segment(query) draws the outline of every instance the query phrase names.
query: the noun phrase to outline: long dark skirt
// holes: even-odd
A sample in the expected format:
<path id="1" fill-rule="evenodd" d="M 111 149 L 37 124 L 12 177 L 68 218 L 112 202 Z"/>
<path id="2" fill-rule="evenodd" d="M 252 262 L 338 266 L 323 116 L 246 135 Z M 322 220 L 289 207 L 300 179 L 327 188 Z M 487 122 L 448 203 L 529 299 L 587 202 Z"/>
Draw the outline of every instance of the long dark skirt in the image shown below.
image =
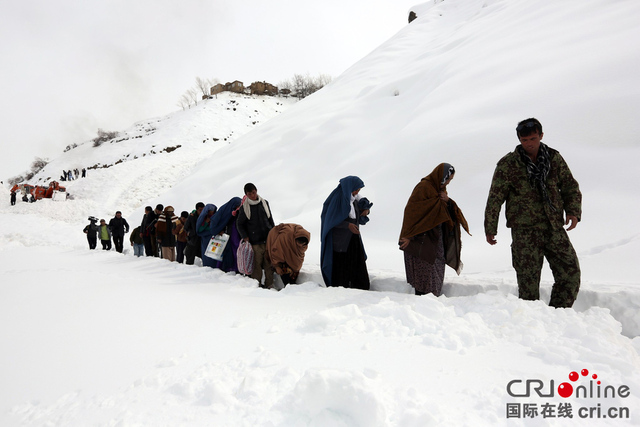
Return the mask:
<path id="1" fill-rule="evenodd" d="M 405 269 L 407 278 L 407 282 L 413 286 L 417 295 L 432 293 L 436 296 L 441 296 L 445 270 L 444 248 L 442 234 L 442 228 L 439 226 L 434 229 L 438 234 L 438 243 L 435 251 L 436 257 L 433 264 L 424 260 L 410 255 L 405 252 L 404 256 L 405 260 Z"/>
<path id="2" fill-rule="evenodd" d="M 354 234 L 350 240 L 347 252 L 333 252 L 332 279 L 331 286 L 341 286 L 347 288 L 354 288 L 366 290 L 370 290 L 370 283 L 366 263 L 364 250 L 360 236 Z"/>

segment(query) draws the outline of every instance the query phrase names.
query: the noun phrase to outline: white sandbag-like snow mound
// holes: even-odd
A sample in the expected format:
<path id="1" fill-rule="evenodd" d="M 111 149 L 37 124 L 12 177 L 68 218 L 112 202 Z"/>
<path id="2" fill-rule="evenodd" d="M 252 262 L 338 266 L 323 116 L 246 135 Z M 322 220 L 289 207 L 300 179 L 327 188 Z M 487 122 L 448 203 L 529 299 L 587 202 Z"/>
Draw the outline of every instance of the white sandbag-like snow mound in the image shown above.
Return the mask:
<path id="1" fill-rule="evenodd" d="M 23 425 L 82 425 L 91 419 L 96 425 L 346 425 L 467 425 L 504 422 L 505 404 L 519 402 L 507 394 L 506 385 L 514 379 L 538 378 L 558 384 L 572 371 L 590 369 L 607 385 L 627 385 L 632 391 L 640 387 L 638 373 L 640 358 L 630 339 L 621 335 L 621 325 L 603 308 L 592 308 L 581 313 L 571 309 L 553 309 L 541 301 L 531 302 L 498 292 L 458 297 L 417 296 L 393 292 L 371 292 L 325 287 L 313 282 L 291 285 L 280 292 L 258 289 L 256 281 L 211 269 L 97 251 L 23 247 L 3 252 L 3 258 L 14 267 L 6 272 L 0 309 L 12 326 L 2 328 L 3 340 L 12 342 L 13 351 L 1 355 L 2 366 L 13 367 L 3 373 L 13 386 L 3 390 L 3 402 L 10 403 L 4 418 Z M 587 404 L 634 408 L 640 403 L 633 391 L 629 396 L 605 400 L 569 398 L 575 410 Z M 28 252 L 40 260 L 37 270 L 20 262 Z M 63 273 L 67 280 L 54 284 L 46 278 Z M 563 418 L 558 424 L 580 425 Z M 30 274 L 28 286 L 19 279 Z M 451 401 L 464 410 L 452 411 Z"/>

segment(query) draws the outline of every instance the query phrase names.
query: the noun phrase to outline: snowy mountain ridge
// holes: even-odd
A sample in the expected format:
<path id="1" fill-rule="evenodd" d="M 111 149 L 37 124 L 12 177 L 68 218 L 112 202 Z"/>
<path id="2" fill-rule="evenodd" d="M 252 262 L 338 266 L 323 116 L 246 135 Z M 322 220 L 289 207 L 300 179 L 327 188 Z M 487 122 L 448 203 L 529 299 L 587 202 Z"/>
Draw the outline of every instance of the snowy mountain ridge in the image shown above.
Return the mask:
<path id="1" fill-rule="evenodd" d="M 116 137 L 97 146 L 90 140 L 72 147 L 50 161 L 29 183 L 37 185 L 47 185 L 52 180 L 59 180 L 64 170 L 86 168 L 90 179 L 63 182 L 70 194 L 81 199 L 91 198 L 90 194 L 108 194 L 116 205 L 104 208 L 129 211 L 138 207 L 148 198 L 156 197 L 188 174 L 193 165 L 284 111 L 297 102 L 296 98 L 249 95 L 221 92 L 217 97 L 200 101 L 197 105 L 161 117 L 142 120 L 123 131 L 119 131 Z M 126 176 L 129 182 L 123 192 L 114 193 L 113 179 Z M 135 200 L 129 200 L 128 195 L 137 194 Z M 146 189 L 154 189 L 147 196 Z M 93 189 L 85 188 L 89 183 Z"/>

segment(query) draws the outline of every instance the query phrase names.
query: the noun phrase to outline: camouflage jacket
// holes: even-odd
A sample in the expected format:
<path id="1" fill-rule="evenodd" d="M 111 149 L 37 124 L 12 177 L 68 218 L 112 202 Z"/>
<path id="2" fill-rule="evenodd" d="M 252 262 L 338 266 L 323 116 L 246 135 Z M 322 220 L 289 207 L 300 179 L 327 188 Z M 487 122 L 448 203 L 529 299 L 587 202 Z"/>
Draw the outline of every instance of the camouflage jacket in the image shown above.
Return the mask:
<path id="1" fill-rule="evenodd" d="M 578 183 L 574 178 L 567 164 L 558 151 L 549 148 L 551 167 L 546 182 L 547 190 L 551 201 L 557 210 L 555 211 L 544 201 L 539 189 L 532 187 L 527 176 L 526 167 L 517 151 L 512 152 L 504 156 L 497 164 L 493 177 L 486 206 L 484 224 L 485 234 L 496 235 L 501 207 L 506 200 L 506 211 L 507 227 L 511 228 L 543 226 L 550 224 L 554 230 L 562 228 L 565 223 L 564 214 L 576 216 L 580 221 L 582 198 Z"/>

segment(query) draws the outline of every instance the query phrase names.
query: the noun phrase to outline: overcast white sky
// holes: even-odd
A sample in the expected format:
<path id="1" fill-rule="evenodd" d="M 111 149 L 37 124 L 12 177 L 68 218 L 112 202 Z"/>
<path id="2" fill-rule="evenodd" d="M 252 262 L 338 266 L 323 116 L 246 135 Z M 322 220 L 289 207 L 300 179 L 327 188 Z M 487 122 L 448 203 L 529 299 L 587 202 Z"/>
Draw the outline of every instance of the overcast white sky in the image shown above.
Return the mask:
<path id="1" fill-rule="evenodd" d="M 0 113 L 0 135 L 3 155 L 0 159 L 0 179 L 5 179 L 27 169 L 35 156 L 54 157 L 67 145 L 84 141 L 95 136 L 97 129 L 122 130 L 139 120 L 162 115 L 178 109 L 177 102 L 181 95 L 194 84 L 195 77 L 216 78 L 222 82 L 240 80 L 246 83 L 262 79 L 276 84 L 296 73 L 327 74 L 336 77 L 407 24 L 408 10 L 420 0 L 333 0 L 311 1 L 289 0 L 179 0 L 109 0 L 95 1 L 3 0 L 0 4 Z"/>

